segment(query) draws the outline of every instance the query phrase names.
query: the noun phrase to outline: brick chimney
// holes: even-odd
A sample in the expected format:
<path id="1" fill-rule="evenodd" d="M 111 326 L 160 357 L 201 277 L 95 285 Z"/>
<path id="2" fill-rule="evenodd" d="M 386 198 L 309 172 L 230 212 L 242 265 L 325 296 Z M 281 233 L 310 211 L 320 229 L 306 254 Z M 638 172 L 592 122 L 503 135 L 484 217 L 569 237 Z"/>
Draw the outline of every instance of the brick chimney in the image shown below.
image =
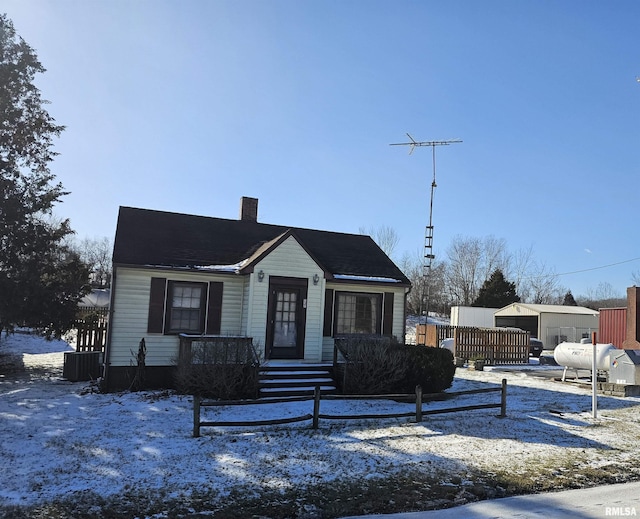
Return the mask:
<path id="1" fill-rule="evenodd" d="M 245 197 L 241 197 L 240 214 L 239 218 L 243 221 L 257 222 L 258 210 L 258 199 L 256 198 Z"/>
<path id="2" fill-rule="evenodd" d="M 638 296 L 640 293 L 640 288 L 635 286 L 627 288 L 627 301 L 626 334 L 626 338 L 622 345 L 623 349 L 640 349 L 640 331 L 638 328 L 638 323 L 640 320 L 640 308 L 638 305 Z"/>

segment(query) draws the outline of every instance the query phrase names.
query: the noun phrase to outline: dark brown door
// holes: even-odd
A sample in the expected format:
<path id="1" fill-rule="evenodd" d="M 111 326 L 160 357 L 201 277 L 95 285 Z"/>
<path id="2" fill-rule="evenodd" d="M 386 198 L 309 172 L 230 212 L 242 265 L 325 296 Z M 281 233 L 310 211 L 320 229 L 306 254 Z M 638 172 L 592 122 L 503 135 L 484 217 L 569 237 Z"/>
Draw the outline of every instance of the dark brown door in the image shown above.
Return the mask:
<path id="1" fill-rule="evenodd" d="M 307 279 L 271 277 L 269 294 L 266 354 L 266 359 L 300 359 L 304 357 L 304 334 L 306 318 Z"/>

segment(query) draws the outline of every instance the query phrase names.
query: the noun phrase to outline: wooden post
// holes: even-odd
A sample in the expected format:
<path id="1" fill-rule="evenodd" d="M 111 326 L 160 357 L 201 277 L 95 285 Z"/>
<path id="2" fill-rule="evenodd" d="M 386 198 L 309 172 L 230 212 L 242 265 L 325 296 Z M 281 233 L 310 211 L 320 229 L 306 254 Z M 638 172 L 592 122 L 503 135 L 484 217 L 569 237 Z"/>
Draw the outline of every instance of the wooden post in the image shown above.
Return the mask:
<path id="1" fill-rule="evenodd" d="M 501 412 L 499 416 L 499 417 L 503 418 L 506 417 L 507 395 L 507 379 L 502 379 L 501 401 Z"/>
<path id="2" fill-rule="evenodd" d="M 319 425 L 319 421 L 320 399 L 320 386 L 316 385 L 314 391 L 314 401 L 313 422 L 313 426 L 312 424 L 313 429 L 318 429 Z"/>
<path id="3" fill-rule="evenodd" d="M 200 435 L 200 400 L 201 400 L 199 395 L 194 395 L 193 400 L 193 437 L 198 438 Z"/>
<path id="4" fill-rule="evenodd" d="M 416 395 L 416 422 L 422 422 L 422 387 L 418 384 L 415 389 Z"/>

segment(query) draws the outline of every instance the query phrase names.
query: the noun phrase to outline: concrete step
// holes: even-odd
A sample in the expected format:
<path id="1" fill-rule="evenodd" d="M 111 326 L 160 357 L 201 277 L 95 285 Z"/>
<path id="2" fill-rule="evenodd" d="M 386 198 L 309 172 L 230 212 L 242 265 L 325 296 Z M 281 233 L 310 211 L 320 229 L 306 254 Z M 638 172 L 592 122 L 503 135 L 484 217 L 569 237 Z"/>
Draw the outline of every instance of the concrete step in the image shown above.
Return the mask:
<path id="1" fill-rule="evenodd" d="M 310 378 L 293 378 L 261 379 L 260 384 L 264 388 L 284 386 L 289 387 L 301 387 L 321 385 L 333 385 L 335 381 L 329 376 L 324 377 Z"/>
<path id="2" fill-rule="evenodd" d="M 283 363 L 270 363 L 260 368 L 260 397 L 264 398 L 288 396 L 312 396 L 316 386 L 320 386 L 322 393 L 336 393 L 336 386 L 331 374 L 331 365 L 323 364 L 311 365 L 313 364 Z"/>

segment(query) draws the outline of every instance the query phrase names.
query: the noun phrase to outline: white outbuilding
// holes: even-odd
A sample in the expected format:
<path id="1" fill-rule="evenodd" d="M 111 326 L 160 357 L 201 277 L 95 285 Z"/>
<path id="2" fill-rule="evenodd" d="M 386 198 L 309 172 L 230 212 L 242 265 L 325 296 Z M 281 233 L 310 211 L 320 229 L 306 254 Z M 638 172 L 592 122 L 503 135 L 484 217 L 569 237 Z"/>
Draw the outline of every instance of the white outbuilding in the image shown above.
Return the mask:
<path id="1" fill-rule="evenodd" d="M 599 312 L 585 307 L 575 306 L 514 303 L 495 311 L 494 316 L 496 327 L 509 327 L 518 328 L 531 332 L 531 337 L 535 337 L 543 341 L 545 349 L 552 349 L 561 342 L 580 342 L 580 339 L 590 337 L 592 332 L 598 331 L 599 323 Z"/>

